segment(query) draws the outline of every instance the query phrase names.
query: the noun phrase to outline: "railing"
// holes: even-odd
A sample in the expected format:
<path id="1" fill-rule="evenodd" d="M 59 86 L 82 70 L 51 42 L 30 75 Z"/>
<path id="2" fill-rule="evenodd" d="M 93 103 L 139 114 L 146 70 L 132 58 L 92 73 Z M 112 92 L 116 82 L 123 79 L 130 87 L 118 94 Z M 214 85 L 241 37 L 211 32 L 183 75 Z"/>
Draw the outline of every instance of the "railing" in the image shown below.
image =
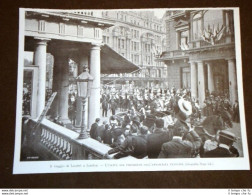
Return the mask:
<path id="1" fill-rule="evenodd" d="M 179 56 L 183 55 L 183 51 L 181 50 L 176 50 L 178 51 L 173 51 L 173 56 Z"/>
<path id="2" fill-rule="evenodd" d="M 213 46 L 212 44 L 203 40 L 199 40 L 197 41 L 191 42 L 191 49 L 198 48 L 206 47 L 211 46 Z M 230 36 L 230 41 L 228 41 L 227 42 L 226 37 L 224 37 L 220 40 L 216 42 L 215 43 L 214 45 L 218 45 L 225 44 L 230 42 L 234 42 L 233 36 Z"/>
<path id="3" fill-rule="evenodd" d="M 172 51 L 168 51 L 163 53 L 162 58 L 169 58 L 178 57 L 182 57 L 182 59 L 185 55 L 187 58 L 188 55 L 184 52 L 186 51 L 180 50 L 176 50 Z"/>
<path id="4" fill-rule="evenodd" d="M 31 145 L 36 152 L 41 155 L 42 159 L 46 159 L 49 156 L 51 156 L 50 159 L 57 160 L 82 160 L 87 159 L 85 160 L 98 159 L 103 159 L 105 154 L 112 148 L 99 142 L 91 138 L 83 139 L 78 139 L 79 134 L 78 133 L 58 125 L 44 118 L 41 123 L 40 128 L 34 132 L 35 136 L 33 140 Z M 113 154 L 108 156 L 109 159 L 113 157 Z M 32 123 L 36 124 L 36 121 L 32 121 Z M 129 156 L 128 158 L 134 159 L 133 157 Z"/>

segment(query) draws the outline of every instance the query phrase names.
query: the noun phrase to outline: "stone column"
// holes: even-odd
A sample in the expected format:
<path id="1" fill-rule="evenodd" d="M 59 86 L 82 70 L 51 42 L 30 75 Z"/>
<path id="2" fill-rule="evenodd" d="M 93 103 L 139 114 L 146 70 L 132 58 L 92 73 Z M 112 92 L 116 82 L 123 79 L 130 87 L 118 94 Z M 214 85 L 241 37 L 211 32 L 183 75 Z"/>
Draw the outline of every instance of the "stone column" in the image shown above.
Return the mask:
<path id="1" fill-rule="evenodd" d="M 198 64 L 198 94 L 199 104 L 202 105 L 205 99 L 205 80 L 204 67 L 204 63 L 201 61 L 199 61 Z"/>
<path id="2" fill-rule="evenodd" d="M 57 51 L 58 52 L 54 54 L 55 64 L 54 64 L 59 75 L 58 74 L 57 80 L 54 81 L 57 82 L 58 82 L 57 87 L 57 96 L 58 112 L 58 116 L 62 116 L 61 117 L 62 122 L 66 124 L 71 122 L 70 121 L 68 115 L 68 102 L 69 82 L 69 69 L 68 54 L 64 51 L 62 49 L 58 49 Z"/>
<path id="3" fill-rule="evenodd" d="M 199 97 L 197 95 L 197 67 L 196 69 L 197 64 L 194 62 L 190 62 L 191 66 L 190 64 L 191 72 L 191 97 L 195 98 Z"/>
<path id="4" fill-rule="evenodd" d="M 231 104 L 234 104 L 235 100 L 238 100 L 237 88 L 237 84 L 236 71 L 235 59 L 228 59 L 228 67 L 229 83 L 229 90 L 230 100 Z"/>
<path id="5" fill-rule="evenodd" d="M 37 104 L 36 102 L 37 108 L 37 118 L 41 114 L 45 106 L 46 87 L 46 61 L 47 43 L 48 39 L 40 39 L 34 38 L 36 39 L 36 43 L 34 53 L 34 64 L 38 66 L 39 67 L 38 82 L 38 89 Z"/>
<path id="6" fill-rule="evenodd" d="M 213 64 L 210 62 L 207 63 L 208 73 L 208 87 L 209 93 L 212 93 L 214 90 L 214 86 L 213 71 Z"/>
<path id="7" fill-rule="evenodd" d="M 61 71 L 60 63 L 57 61 L 61 58 L 55 57 L 55 55 L 54 54 L 54 58 L 53 75 L 53 83 L 52 92 L 57 92 L 57 94 L 51 106 L 51 115 L 54 119 L 55 118 L 58 116 L 59 100 L 59 93 L 61 78 L 60 69 Z"/>
<path id="8" fill-rule="evenodd" d="M 100 117 L 100 65 L 101 67 L 100 60 L 100 45 L 96 44 L 91 46 L 90 59 L 90 73 L 93 78 L 94 78 L 93 83 L 93 85 L 91 89 L 91 94 L 89 98 L 89 107 L 88 124 L 89 128 L 95 121 L 96 118 Z"/>

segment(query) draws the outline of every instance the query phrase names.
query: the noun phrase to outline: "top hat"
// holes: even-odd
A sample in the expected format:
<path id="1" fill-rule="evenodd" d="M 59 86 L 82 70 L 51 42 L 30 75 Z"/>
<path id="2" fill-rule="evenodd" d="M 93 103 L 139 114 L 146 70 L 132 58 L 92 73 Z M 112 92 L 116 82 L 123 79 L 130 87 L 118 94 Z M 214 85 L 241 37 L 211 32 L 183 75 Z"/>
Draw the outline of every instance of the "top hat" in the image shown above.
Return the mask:
<path id="1" fill-rule="evenodd" d="M 177 116 L 180 120 L 185 121 L 192 113 L 192 106 L 190 102 L 185 100 L 182 98 L 178 100 L 178 104 L 179 112 L 178 111 Z"/>

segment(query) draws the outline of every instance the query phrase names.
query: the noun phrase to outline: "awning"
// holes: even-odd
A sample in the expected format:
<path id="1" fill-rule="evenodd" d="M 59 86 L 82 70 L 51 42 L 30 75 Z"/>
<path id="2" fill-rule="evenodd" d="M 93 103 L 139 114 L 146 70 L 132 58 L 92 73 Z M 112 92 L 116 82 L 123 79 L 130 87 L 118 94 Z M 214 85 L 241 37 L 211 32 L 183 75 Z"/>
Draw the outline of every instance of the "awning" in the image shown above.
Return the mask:
<path id="1" fill-rule="evenodd" d="M 107 45 L 105 43 L 101 48 L 101 73 L 104 74 L 112 74 L 125 73 L 129 73 L 138 70 L 139 68 L 138 66 L 129 61 L 121 55 L 119 54 Z"/>

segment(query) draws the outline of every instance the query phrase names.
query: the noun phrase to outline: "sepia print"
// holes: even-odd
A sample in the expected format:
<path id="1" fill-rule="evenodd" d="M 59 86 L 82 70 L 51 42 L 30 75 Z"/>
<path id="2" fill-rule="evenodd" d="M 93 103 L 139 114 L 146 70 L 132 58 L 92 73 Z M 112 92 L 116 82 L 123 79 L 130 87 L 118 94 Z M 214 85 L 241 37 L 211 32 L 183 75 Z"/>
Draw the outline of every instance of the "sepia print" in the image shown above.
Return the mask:
<path id="1" fill-rule="evenodd" d="M 249 169 L 249 165 L 244 111 L 240 41 L 239 8 L 170 9 L 103 10 L 68 10 L 20 9 L 18 83 L 15 152 L 13 174 L 31 173 L 118 171 L 195 170 L 236 170 Z"/>

